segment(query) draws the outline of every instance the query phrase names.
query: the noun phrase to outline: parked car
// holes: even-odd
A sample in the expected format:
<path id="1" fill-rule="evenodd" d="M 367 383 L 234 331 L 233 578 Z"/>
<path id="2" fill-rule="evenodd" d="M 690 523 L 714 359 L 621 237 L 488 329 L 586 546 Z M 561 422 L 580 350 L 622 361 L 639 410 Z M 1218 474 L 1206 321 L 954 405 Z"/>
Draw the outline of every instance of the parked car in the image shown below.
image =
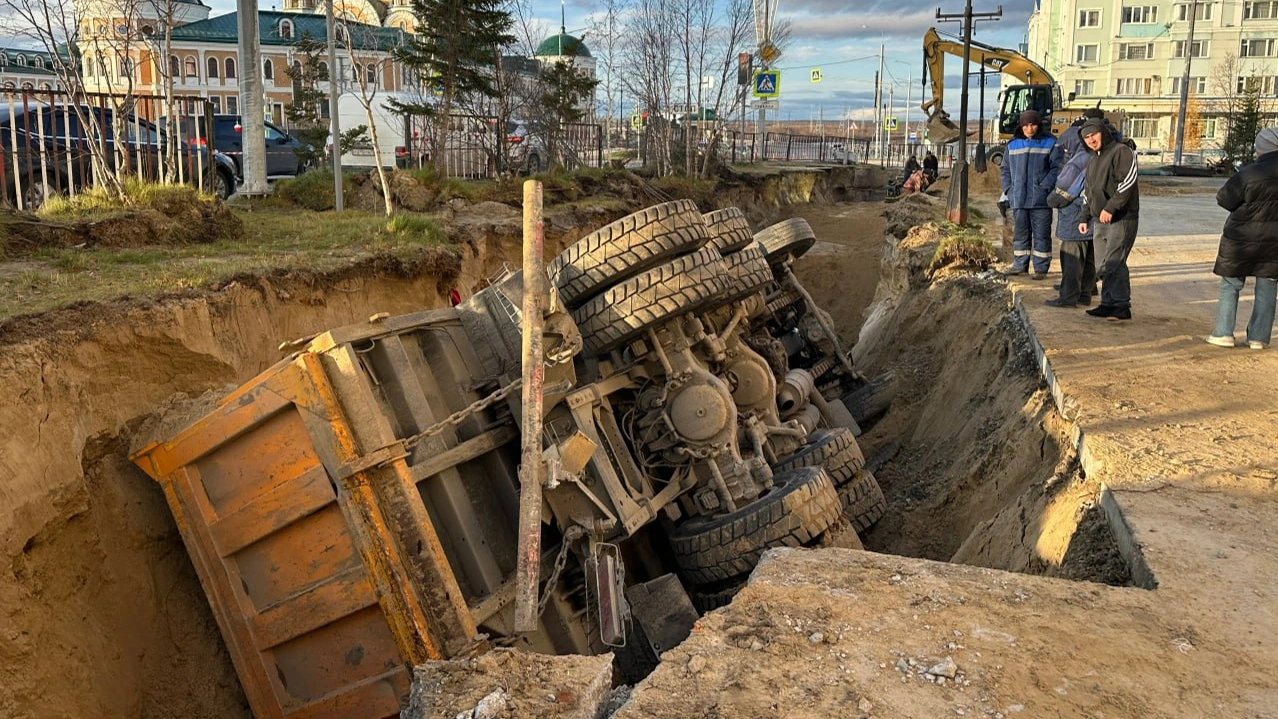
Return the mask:
<path id="1" fill-rule="evenodd" d="M 514 171 L 534 174 L 546 169 L 548 157 L 547 147 L 544 138 L 539 130 L 525 121 L 512 119 L 507 122 L 508 165 Z"/>
<path id="2" fill-rule="evenodd" d="M 130 174 L 152 181 L 164 179 L 170 137 L 153 122 L 131 115 L 124 119 L 125 137 L 120 147 L 117 143 L 114 112 L 110 108 L 83 106 L 78 114 L 72 106 L 31 101 L 24 104 L 0 107 L 0 186 L 5 201 L 28 210 L 36 209 L 50 196 L 84 188 L 93 183 L 93 155 L 90 143 L 101 143 L 109 164 L 127 163 Z M 237 188 L 235 166 L 231 158 L 220 152 L 209 153 L 206 147 L 177 138 L 172 139 L 178 144 L 179 174 L 185 181 L 202 186 L 224 200 Z M 82 117 L 89 121 L 86 128 L 81 121 Z"/>
<path id="3" fill-rule="evenodd" d="M 313 168 L 305 156 L 312 152 L 313 148 L 267 120 L 265 126 L 265 143 L 268 180 L 295 176 Z M 235 165 L 237 178 L 243 179 L 243 147 L 241 115 L 217 114 L 214 118 L 213 140 L 215 149 L 231 158 Z M 181 139 L 199 144 L 208 144 L 197 130 L 194 118 L 178 118 L 178 129 Z M 166 122 L 161 118 L 162 125 Z"/>

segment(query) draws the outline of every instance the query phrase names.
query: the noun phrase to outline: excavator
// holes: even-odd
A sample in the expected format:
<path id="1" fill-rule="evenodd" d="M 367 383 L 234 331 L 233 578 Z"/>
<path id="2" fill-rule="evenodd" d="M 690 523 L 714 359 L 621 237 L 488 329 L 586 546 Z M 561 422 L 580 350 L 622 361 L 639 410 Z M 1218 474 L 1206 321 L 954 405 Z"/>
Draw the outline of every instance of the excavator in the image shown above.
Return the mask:
<path id="1" fill-rule="evenodd" d="M 999 144 L 987 152 L 987 161 L 996 166 L 1001 164 L 1004 144 L 1012 138 L 1018 124 L 1019 116 L 1024 110 L 1036 110 L 1053 135 L 1058 135 L 1069 126 L 1072 118 L 1065 115 L 1056 118 L 1064 106 L 1058 83 L 1044 68 L 1018 52 L 973 41 L 967 59 L 990 69 L 1016 77 L 1024 83 L 1002 89 L 998 118 Z M 930 79 L 932 98 L 921 104 L 927 119 L 928 136 L 931 141 L 944 144 L 957 140 L 961 131 L 943 108 L 944 82 L 944 55 L 949 54 L 961 58 L 965 57 L 964 46 L 961 41 L 941 37 L 934 27 L 925 32 L 923 43 L 925 73 Z M 1115 128 L 1120 129 L 1124 113 L 1108 111 L 1107 117 Z"/>

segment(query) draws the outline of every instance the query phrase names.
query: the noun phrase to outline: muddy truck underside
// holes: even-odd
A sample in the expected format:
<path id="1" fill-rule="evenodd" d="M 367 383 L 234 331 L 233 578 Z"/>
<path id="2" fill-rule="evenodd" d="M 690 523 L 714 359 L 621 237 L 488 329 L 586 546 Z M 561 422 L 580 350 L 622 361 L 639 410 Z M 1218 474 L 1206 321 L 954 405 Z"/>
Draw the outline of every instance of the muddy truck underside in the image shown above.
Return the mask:
<path id="1" fill-rule="evenodd" d="M 293 354 L 236 390 L 186 430 L 145 447 L 132 458 L 162 485 L 256 717 L 392 717 L 406 702 L 413 664 L 506 645 L 555 654 L 616 651 L 621 675 L 637 677 L 686 635 L 697 614 L 727 603 L 767 548 L 853 541 L 883 514 L 886 504 L 856 442 L 857 424 L 882 411 L 889 382 L 868 382 L 855 371 L 830 322 L 789 268 L 816 240 L 804 220 L 788 220 L 754 234 L 736 208 L 702 215 L 690 201 L 653 206 L 601 228 L 571 246 L 547 266 L 552 293 L 544 321 L 543 506 L 537 631 L 517 632 L 514 627 L 519 501 L 522 274 L 509 272 L 459 305 L 336 329 L 299 344 Z"/>

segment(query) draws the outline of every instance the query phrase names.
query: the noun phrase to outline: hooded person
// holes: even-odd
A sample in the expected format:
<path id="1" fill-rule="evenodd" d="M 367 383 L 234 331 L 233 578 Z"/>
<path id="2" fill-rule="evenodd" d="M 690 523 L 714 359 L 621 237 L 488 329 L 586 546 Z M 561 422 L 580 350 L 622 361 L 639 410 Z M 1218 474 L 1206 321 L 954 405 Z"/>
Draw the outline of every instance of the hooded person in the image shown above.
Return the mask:
<path id="1" fill-rule="evenodd" d="M 1056 140 L 1046 131 L 1037 112 L 1028 110 L 1021 113 L 1015 138 L 1009 142 L 1000 168 L 1002 189 L 1006 195 L 1014 220 L 1012 269 L 1006 274 L 1014 275 L 1027 273 L 1033 265 L 1033 279 L 1043 279 L 1049 270 L 1052 257 L 1052 213 L 1046 198 L 1054 187 L 1060 164 L 1060 154 L 1054 151 Z"/>
<path id="2" fill-rule="evenodd" d="M 1247 277 L 1254 277 L 1254 301 L 1251 316 L 1246 329 L 1246 343 L 1253 349 L 1264 349 L 1271 342 L 1278 291 L 1278 128 L 1262 128 L 1255 139 L 1256 163 L 1245 166 L 1222 186 L 1217 195 L 1218 204 L 1230 212 L 1223 229 L 1213 273 L 1221 277 L 1216 322 L 1213 334 L 1207 338 L 1208 343 L 1230 347 L 1236 346 L 1233 334 L 1239 295 Z"/>
<path id="3" fill-rule="evenodd" d="M 1127 261 L 1136 237 L 1139 219 L 1139 191 L 1137 158 L 1134 151 L 1116 139 L 1104 119 L 1089 118 L 1080 126 L 1080 134 L 1090 158 L 1084 176 L 1081 213 L 1077 230 L 1082 234 L 1092 230 L 1097 272 L 1101 285 L 1101 304 L 1086 312 L 1090 315 L 1113 320 L 1131 320 L 1131 290 Z"/>
<path id="4" fill-rule="evenodd" d="M 1078 229 L 1083 200 L 1081 196 L 1086 168 L 1091 158 L 1081 138 L 1081 126 L 1092 114 L 1103 115 L 1102 111 L 1089 109 L 1058 137 L 1056 149 L 1061 155 L 1062 163 L 1055 187 L 1047 199 L 1048 205 L 1057 210 L 1056 237 L 1059 244 L 1059 258 L 1061 273 L 1058 296 L 1045 301 L 1046 305 L 1054 307 L 1088 306 L 1097 292 L 1092 232 L 1080 233 Z"/>

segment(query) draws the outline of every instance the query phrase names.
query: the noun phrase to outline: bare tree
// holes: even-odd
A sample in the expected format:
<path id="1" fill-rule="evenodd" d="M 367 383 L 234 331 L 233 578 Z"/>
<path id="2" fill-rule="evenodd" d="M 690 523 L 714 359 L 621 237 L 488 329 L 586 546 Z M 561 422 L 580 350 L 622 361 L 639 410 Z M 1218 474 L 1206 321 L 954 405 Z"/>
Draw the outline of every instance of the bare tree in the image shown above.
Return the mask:
<path id="1" fill-rule="evenodd" d="M 604 124 L 605 132 L 609 132 L 613 125 L 614 118 L 621 114 L 619 93 L 621 86 L 616 76 L 621 63 L 618 54 L 623 44 L 620 33 L 620 29 L 629 6 L 625 0 L 600 0 L 600 11 L 592 17 L 591 34 L 600 39 L 595 44 L 598 66 L 603 75 L 602 86 L 605 102 Z"/>
<path id="2" fill-rule="evenodd" d="M 361 24 L 351 23 L 346 25 L 346 31 L 338 36 L 348 67 L 349 76 L 350 86 L 364 111 L 374 155 L 377 160 L 374 164 L 384 200 L 384 214 L 389 217 L 394 213 L 393 197 L 386 171 L 381 160 L 377 111 L 382 108 L 378 93 L 384 88 L 387 68 L 393 67 L 388 47 L 382 48 L 381 28 Z"/>
<path id="3" fill-rule="evenodd" d="M 659 174 L 666 174 L 671 170 L 672 130 L 669 117 L 673 82 L 676 65 L 674 38 L 678 36 L 678 28 L 673 22 L 675 0 L 636 0 L 628 25 L 622 50 L 626 59 L 622 64 L 625 88 L 638 102 L 640 109 L 649 116 L 641 137 L 641 146 L 648 161 L 654 164 Z"/>
<path id="4" fill-rule="evenodd" d="M 1230 53 L 1220 62 L 1212 66 L 1209 83 L 1211 92 L 1216 99 L 1212 106 L 1224 128 L 1217 127 L 1218 144 L 1225 159 L 1247 161 L 1251 160 L 1252 144 L 1256 133 L 1274 109 L 1273 97 L 1278 79 L 1274 77 L 1272 65 L 1256 61 L 1247 61 Z"/>

